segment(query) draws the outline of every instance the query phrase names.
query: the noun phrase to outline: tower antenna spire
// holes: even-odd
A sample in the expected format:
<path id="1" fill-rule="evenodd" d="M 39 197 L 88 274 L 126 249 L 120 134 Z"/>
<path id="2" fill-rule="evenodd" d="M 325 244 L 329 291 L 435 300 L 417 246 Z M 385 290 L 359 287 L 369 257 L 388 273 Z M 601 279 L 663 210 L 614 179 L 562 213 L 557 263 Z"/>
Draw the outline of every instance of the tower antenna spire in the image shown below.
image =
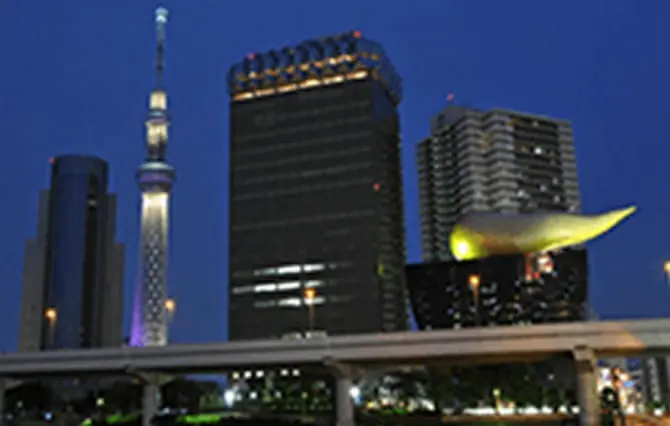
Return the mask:
<path id="1" fill-rule="evenodd" d="M 165 34 L 168 12 L 165 8 L 161 7 L 155 11 L 155 21 L 157 37 L 156 86 L 150 93 L 149 102 L 149 112 L 146 122 L 146 159 L 139 167 L 136 175 L 142 198 L 140 226 L 140 256 L 130 345 L 135 346 L 164 346 L 168 341 L 168 314 L 167 295 L 170 194 L 175 178 L 175 170 L 167 161 L 166 156 L 169 122 L 167 93 L 162 87 Z"/>
<path id="2" fill-rule="evenodd" d="M 162 84 L 164 64 L 165 34 L 165 27 L 168 21 L 168 10 L 163 7 L 158 7 L 155 12 L 156 36 L 157 45 L 156 46 L 156 70 L 157 88 L 162 88 Z"/>

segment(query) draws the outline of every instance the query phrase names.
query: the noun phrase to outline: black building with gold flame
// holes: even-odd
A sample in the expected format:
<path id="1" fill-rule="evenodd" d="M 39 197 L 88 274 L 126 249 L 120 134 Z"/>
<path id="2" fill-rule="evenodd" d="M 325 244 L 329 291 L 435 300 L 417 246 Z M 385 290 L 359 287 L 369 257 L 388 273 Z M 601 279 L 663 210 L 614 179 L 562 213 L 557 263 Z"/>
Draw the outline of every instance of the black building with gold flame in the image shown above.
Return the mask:
<path id="1" fill-rule="evenodd" d="M 586 249 L 574 248 L 535 256 L 529 271 L 529 258 L 523 254 L 498 256 L 469 261 L 449 261 L 410 265 L 406 268 L 409 293 L 414 314 L 420 329 L 424 330 L 466 327 L 470 326 L 517 325 L 536 323 L 565 322 L 586 320 L 587 282 L 588 272 Z"/>

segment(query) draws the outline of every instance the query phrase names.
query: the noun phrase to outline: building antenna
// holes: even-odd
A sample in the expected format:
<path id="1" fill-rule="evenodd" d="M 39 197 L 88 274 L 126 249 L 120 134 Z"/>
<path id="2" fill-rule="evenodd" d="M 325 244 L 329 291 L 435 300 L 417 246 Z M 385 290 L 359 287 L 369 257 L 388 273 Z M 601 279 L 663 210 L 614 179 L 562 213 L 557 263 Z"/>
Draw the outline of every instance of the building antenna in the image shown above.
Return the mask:
<path id="1" fill-rule="evenodd" d="M 165 38 L 165 29 L 168 19 L 168 10 L 163 7 L 158 7 L 155 12 L 156 34 L 157 39 L 156 52 L 156 74 L 157 88 L 161 90 L 163 81 L 164 60 Z"/>

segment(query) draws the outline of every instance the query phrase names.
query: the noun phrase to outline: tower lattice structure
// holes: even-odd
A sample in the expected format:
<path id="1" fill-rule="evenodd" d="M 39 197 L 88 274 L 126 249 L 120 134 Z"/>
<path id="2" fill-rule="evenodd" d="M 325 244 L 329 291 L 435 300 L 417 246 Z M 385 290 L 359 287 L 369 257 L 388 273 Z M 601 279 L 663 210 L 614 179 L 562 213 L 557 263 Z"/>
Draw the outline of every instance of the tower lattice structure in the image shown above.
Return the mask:
<path id="1" fill-rule="evenodd" d="M 137 169 L 137 180 L 141 195 L 141 219 L 139 268 L 136 287 L 130 344 L 134 346 L 161 346 L 167 343 L 167 329 L 168 315 L 166 311 L 169 226 L 169 196 L 175 177 L 175 169 L 166 162 L 166 154 L 169 120 L 167 108 L 167 95 L 162 82 L 164 63 L 165 29 L 168 14 L 166 9 L 160 7 L 156 12 L 157 48 L 156 74 L 157 85 L 150 95 L 149 117 L 146 121 L 146 138 L 147 156 L 143 164 Z"/>

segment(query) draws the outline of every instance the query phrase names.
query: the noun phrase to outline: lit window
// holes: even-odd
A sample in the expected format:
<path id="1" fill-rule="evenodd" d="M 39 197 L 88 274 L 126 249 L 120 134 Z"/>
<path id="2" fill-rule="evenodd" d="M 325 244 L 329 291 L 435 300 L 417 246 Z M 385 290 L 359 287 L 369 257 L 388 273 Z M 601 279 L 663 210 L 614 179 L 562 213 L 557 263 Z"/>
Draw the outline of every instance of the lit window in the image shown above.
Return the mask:
<path id="1" fill-rule="evenodd" d="M 277 287 L 277 285 L 273 283 L 269 284 L 260 284 L 255 286 L 253 291 L 257 293 L 262 292 L 272 292 L 276 291 Z"/>
<path id="2" fill-rule="evenodd" d="M 321 271 L 325 269 L 324 265 L 322 264 L 306 264 L 308 265 L 304 265 L 303 268 L 304 272 L 310 272 Z"/>
<path id="3" fill-rule="evenodd" d="M 270 301 L 260 301 L 254 302 L 254 307 L 257 308 L 268 308 L 276 306 L 276 301 L 272 300 L 268 300 Z"/>
<path id="4" fill-rule="evenodd" d="M 534 154 L 539 155 L 543 154 L 543 151 L 542 147 L 536 146 L 534 149 Z"/>
<path id="5" fill-rule="evenodd" d="M 232 289 L 232 293 L 235 294 L 241 294 L 248 293 L 253 291 L 253 287 L 251 286 L 243 286 L 239 287 L 235 287 Z"/>
<path id="6" fill-rule="evenodd" d="M 307 297 L 303 298 L 303 303 L 306 305 L 314 305 L 323 304 L 325 301 L 324 297 L 318 296 L 316 297 Z"/>
<path id="7" fill-rule="evenodd" d="M 278 283 L 277 288 L 280 290 L 288 290 L 300 288 L 300 282 L 296 281 L 292 281 L 290 282 L 284 282 Z"/>
<path id="8" fill-rule="evenodd" d="M 256 270 L 254 271 L 253 275 L 256 276 L 263 276 L 274 275 L 277 273 L 277 269 L 275 268 L 264 268 L 266 269 Z"/>
<path id="9" fill-rule="evenodd" d="M 151 93 L 150 100 L 150 108 L 156 110 L 167 110 L 167 97 L 165 92 L 159 91 L 155 91 Z"/>
<path id="10" fill-rule="evenodd" d="M 304 282 L 304 287 L 307 288 L 314 288 L 323 285 L 323 281 L 319 280 L 309 280 Z"/>
<path id="11" fill-rule="evenodd" d="M 292 307 L 299 307 L 301 304 L 301 299 L 299 298 L 287 298 L 279 300 L 279 306 Z"/>
<path id="12" fill-rule="evenodd" d="M 277 274 L 292 274 L 299 273 L 300 271 L 300 265 L 287 265 L 289 266 L 284 266 L 277 268 Z"/>
<path id="13" fill-rule="evenodd" d="M 154 146 L 167 141 L 167 127 L 166 123 L 160 122 L 155 122 L 151 121 L 147 123 L 147 140 L 150 145 Z"/>

